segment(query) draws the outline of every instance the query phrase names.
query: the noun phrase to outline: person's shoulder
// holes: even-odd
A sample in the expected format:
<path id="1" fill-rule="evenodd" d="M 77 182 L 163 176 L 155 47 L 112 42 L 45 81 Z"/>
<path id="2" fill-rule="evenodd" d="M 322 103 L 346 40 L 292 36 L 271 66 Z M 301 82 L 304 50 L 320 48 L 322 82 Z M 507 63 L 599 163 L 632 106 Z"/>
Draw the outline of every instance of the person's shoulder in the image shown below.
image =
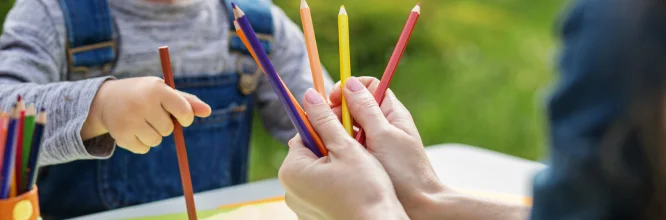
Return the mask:
<path id="1" fill-rule="evenodd" d="M 660 0 L 576 0 L 571 2 L 565 10 L 561 18 L 559 28 L 561 33 L 566 36 L 569 33 L 575 32 L 584 27 L 589 30 L 601 31 L 606 32 L 629 33 L 639 31 L 644 28 L 652 28 L 656 21 L 663 20 L 666 18 L 666 1 Z"/>

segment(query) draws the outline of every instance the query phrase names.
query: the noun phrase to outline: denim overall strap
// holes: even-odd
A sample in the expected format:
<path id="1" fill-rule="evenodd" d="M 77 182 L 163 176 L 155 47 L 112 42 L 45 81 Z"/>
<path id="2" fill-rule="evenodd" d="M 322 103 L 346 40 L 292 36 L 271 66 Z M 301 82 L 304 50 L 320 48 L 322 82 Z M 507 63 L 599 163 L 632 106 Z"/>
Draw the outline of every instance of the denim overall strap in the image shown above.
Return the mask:
<path id="1" fill-rule="evenodd" d="M 60 4 L 64 15 L 67 32 L 66 41 L 66 51 L 69 71 L 72 72 L 87 74 L 90 68 L 99 68 L 104 72 L 108 74 L 116 59 L 116 43 L 114 37 L 114 21 L 111 14 L 106 0 L 60 0 Z"/>

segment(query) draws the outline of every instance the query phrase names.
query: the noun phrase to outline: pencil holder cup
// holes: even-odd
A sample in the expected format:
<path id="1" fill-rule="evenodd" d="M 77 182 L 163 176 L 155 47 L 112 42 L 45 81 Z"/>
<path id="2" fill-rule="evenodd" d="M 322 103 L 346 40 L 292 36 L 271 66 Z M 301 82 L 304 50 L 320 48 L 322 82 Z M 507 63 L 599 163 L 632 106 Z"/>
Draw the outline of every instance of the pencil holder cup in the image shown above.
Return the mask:
<path id="1" fill-rule="evenodd" d="M 30 191 L 22 194 L 16 197 L 0 200 L 0 220 L 38 220 L 40 216 L 38 197 L 38 192 L 36 186 Z"/>

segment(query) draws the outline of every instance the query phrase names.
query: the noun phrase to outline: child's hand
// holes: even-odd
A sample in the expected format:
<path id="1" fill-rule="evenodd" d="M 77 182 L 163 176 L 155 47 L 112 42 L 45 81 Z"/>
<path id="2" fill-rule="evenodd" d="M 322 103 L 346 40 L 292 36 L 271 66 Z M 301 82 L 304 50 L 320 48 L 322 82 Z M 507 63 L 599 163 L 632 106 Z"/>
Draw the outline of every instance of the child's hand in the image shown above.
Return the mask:
<path id="1" fill-rule="evenodd" d="M 175 127 L 170 117 L 175 117 L 181 125 L 188 127 L 193 121 L 195 116 L 200 117 L 210 116 L 211 108 L 195 96 L 172 89 L 160 78 L 154 77 L 139 77 L 119 80 L 108 81 L 102 84 L 91 105 L 90 111 L 81 131 L 81 136 L 85 140 L 104 134 L 108 132 L 116 141 L 117 145 L 135 153 L 143 154 L 148 152 L 151 146 L 156 146 L 160 144 L 163 137 L 170 135 Z"/>
<path id="2" fill-rule="evenodd" d="M 372 95 L 377 88 L 380 81 L 372 77 L 360 77 L 359 79 L 351 78 L 347 81 L 344 93 L 350 113 L 357 124 L 364 129 L 366 136 L 366 143 L 368 151 L 380 161 L 388 173 L 395 187 L 397 195 L 410 217 L 415 218 L 429 195 L 438 194 L 448 190 L 439 180 L 426 154 L 418 131 L 409 112 L 395 96 L 392 91 L 388 90 L 380 108 Z M 338 83 L 330 94 L 331 105 L 336 113 L 340 113 L 341 97 L 342 92 Z"/>
<path id="3" fill-rule="evenodd" d="M 298 135 L 289 142 L 289 152 L 279 171 L 279 178 L 286 190 L 286 204 L 298 215 L 299 219 L 401 219 L 408 219 L 395 194 L 391 181 L 379 162 L 351 137 L 347 133 L 323 98 L 312 89 L 306 91 L 304 107 L 314 128 L 321 137 L 329 152 L 327 157 L 319 158 L 307 148 L 303 144 L 301 139 Z"/>

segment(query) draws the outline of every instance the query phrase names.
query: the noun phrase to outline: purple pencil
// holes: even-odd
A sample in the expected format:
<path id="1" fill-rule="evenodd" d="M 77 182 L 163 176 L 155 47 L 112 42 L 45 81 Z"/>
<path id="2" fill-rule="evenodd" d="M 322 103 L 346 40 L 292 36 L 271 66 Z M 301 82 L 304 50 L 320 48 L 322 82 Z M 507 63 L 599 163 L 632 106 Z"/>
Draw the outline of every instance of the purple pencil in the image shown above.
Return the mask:
<path id="1" fill-rule="evenodd" d="M 283 106 L 287 111 L 288 115 L 295 126 L 303 141 L 304 145 L 319 157 L 323 157 L 321 153 L 318 149 L 311 135 L 308 131 L 303 120 L 299 116 L 294 103 L 291 103 L 289 96 L 285 87 L 280 83 L 279 76 L 269 59 L 243 11 L 233 3 L 232 4 L 234 14 L 237 21 L 244 34 L 255 53 L 260 64 L 264 69 L 270 84 L 277 94 Z"/>

